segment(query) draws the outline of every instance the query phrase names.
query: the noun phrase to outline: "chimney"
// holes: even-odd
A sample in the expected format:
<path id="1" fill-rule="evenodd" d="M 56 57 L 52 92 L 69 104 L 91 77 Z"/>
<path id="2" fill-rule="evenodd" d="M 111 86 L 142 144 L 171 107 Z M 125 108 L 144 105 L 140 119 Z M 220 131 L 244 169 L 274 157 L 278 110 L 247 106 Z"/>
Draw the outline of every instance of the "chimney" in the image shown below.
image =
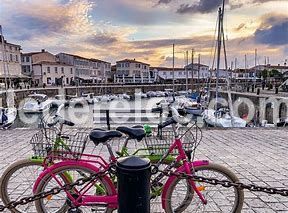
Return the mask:
<path id="1" fill-rule="evenodd" d="M 42 49 L 41 52 L 44 53 L 45 51 L 45 49 Z"/>
<path id="2" fill-rule="evenodd" d="M 134 57 L 134 62 L 136 60 Z"/>

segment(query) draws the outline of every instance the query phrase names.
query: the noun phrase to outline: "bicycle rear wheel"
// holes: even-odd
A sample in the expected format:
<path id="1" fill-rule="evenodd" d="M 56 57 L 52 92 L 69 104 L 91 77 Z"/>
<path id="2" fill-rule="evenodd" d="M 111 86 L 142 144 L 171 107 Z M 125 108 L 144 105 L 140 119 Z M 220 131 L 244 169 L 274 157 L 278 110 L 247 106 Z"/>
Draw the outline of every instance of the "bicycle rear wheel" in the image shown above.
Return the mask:
<path id="1" fill-rule="evenodd" d="M 33 195 L 32 189 L 35 182 L 40 173 L 43 171 L 42 160 L 24 159 L 16 162 L 9 166 L 4 172 L 2 176 L 0 185 L 1 189 L 0 192 L 1 198 L 5 206 L 12 201 L 18 200 L 24 197 Z M 34 202 L 24 205 L 18 206 L 12 209 L 11 208 L 11 212 L 16 213 L 35 213 L 37 212 L 35 207 Z"/>
<path id="2" fill-rule="evenodd" d="M 164 202 L 166 207 L 165 211 L 166 213 L 195 212 L 219 212 L 236 213 L 240 213 L 243 205 L 244 195 L 243 190 L 238 189 L 234 187 L 226 188 L 220 185 L 214 185 L 208 184 L 201 182 L 195 182 L 198 188 L 207 200 L 207 205 L 203 204 L 200 199 L 189 184 L 187 179 L 179 178 L 175 178 L 169 187 L 166 198 Z M 235 182 L 239 182 L 238 178 L 231 171 L 224 167 L 216 164 L 211 163 L 208 165 L 195 167 L 195 175 L 204 177 L 209 178 L 215 178 L 219 180 L 225 180 Z"/>
<path id="3" fill-rule="evenodd" d="M 35 205 L 38 212 L 45 213 L 63 213 L 68 212 L 69 206 L 69 200 L 65 191 L 63 191 L 58 194 L 51 196 L 35 201 Z M 95 171 L 85 167 L 76 164 L 72 165 L 63 166 L 58 168 L 53 171 L 54 176 L 57 177 L 58 181 L 60 180 L 62 185 L 69 183 L 74 183 L 77 179 L 85 177 L 89 177 L 90 175 L 95 173 Z M 113 190 L 104 178 L 100 178 L 95 181 L 94 185 L 85 194 L 87 196 L 95 195 L 101 193 L 101 195 L 112 195 Z M 48 191 L 53 188 L 59 186 L 59 185 L 54 178 L 52 178 L 50 174 L 43 177 L 40 183 L 35 192 L 37 194 L 41 192 Z M 80 212 L 86 213 L 94 211 L 96 212 L 111 213 L 114 209 L 104 206 L 98 205 L 100 206 L 83 206 L 79 207 Z M 72 193 L 73 197 L 77 195 L 76 191 L 80 191 L 82 186 L 75 186 L 70 193 Z M 62 177 L 69 173 L 69 181 L 65 178 Z M 96 186 L 101 186 L 101 192 L 98 191 Z"/>

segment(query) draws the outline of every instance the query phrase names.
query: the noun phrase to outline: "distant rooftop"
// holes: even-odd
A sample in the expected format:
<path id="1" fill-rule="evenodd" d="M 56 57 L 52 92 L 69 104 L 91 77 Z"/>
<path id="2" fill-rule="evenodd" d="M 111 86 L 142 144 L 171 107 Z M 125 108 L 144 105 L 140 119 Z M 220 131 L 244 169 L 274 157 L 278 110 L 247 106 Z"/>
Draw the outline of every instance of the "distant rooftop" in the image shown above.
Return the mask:
<path id="1" fill-rule="evenodd" d="M 8 41 L 4 39 L 4 38 L 3 36 L 4 42 L 5 44 L 15 46 L 21 48 L 21 45 L 19 45 L 7 42 Z M 0 34 L 0 43 L 2 43 L 2 37 Z"/>
<path id="2" fill-rule="evenodd" d="M 42 61 L 34 64 L 32 65 L 38 65 L 42 64 L 49 65 L 56 65 L 67 66 L 71 66 L 73 65 L 64 64 L 66 63 L 56 62 L 46 61 Z"/>
<path id="3" fill-rule="evenodd" d="M 91 61 L 98 62 L 110 63 L 111 62 L 107 62 L 99 59 L 89 58 L 91 59 L 87 58 L 77 55 L 66 53 L 58 53 L 61 54 L 65 54 L 66 55 L 75 57 L 80 59 L 87 60 Z"/>
<path id="4" fill-rule="evenodd" d="M 150 70 L 156 69 L 162 71 L 173 71 L 173 68 L 169 67 L 150 67 Z M 186 69 L 182 68 L 174 68 L 174 71 L 183 71 Z"/>
<path id="5" fill-rule="evenodd" d="M 144 64 L 150 66 L 150 64 L 149 64 L 135 60 L 136 59 L 125 59 L 123 60 L 118 61 L 115 63 L 124 63 L 122 62 L 131 63 L 139 63 Z"/>

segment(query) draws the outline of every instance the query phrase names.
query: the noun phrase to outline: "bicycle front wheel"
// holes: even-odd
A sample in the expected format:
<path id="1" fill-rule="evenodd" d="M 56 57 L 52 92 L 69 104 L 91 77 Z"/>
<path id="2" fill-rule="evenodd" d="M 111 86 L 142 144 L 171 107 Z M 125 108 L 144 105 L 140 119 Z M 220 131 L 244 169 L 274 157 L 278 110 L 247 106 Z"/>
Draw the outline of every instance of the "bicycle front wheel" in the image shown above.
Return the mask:
<path id="1" fill-rule="evenodd" d="M 2 202 L 6 205 L 12 201 L 18 200 L 24 197 L 31 196 L 33 195 L 33 186 L 39 174 L 43 171 L 42 160 L 24 159 L 16 162 L 9 166 L 4 172 L 1 179 L 1 185 L 0 183 L 1 190 L 0 190 Z M 16 213 L 35 213 L 37 212 L 35 207 L 34 202 L 24 205 L 20 205 L 10 210 L 11 212 Z"/>
<path id="2" fill-rule="evenodd" d="M 201 182 L 195 182 L 197 187 L 207 200 L 207 204 L 203 204 L 188 182 L 188 179 L 176 178 L 171 184 L 168 189 L 166 198 L 165 199 L 165 213 L 196 212 L 219 212 L 236 213 L 240 213 L 243 205 L 244 195 L 243 190 L 238 189 L 234 187 L 226 188 L 220 185 L 214 185 L 208 184 Z M 220 165 L 211 163 L 208 165 L 195 167 L 195 175 L 204 177 L 209 178 L 215 178 L 221 180 L 236 182 L 240 182 L 239 181 L 236 175 L 226 168 Z"/>
<path id="3" fill-rule="evenodd" d="M 72 183 L 81 178 L 89 177 L 90 175 L 95 173 L 95 171 L 85 167 L 76 164 L 74 165 L 69 165 L 60 167 L 54 170 L 53 173 L 57 180 L 54 178 L 49 174 L 43 177 L 39 185 L 36 190 L 35 194 L 42 193 L 40 192 L 48 191 L 53 188 L 59 186 L 59 183 L 56 181 L 60 181 L 62 186 L 68 183 Z M 39 200 L 35 201 L 35 205 L 38 212 L 45 213 L 63 213 L 68 212 L 69 208 L 69 203 L 73 203 L 69 200 L 65 191 L 61 191 L 60 193 L 55 195 L 46 197 Z M 85 192 L 85 196 L 102 195 L 112 195 L 113 190 L 110 185 L 104 178 L 99 178 L 94 182 L 88 184 L 93 184 L 89 190 Z M 93 206 L 82 206 L 78 208 L 79 212 L 86 213 L 96 212 L 107 213 L 111 213 L 114 209 L 101 205 L 97 205 Z M 75 198 L 79 195 L 77 192 L 81 192 L 82 186 L 76 186 L 68 192 Z M 62 178 L 68 175 L 68 178 Z"/>

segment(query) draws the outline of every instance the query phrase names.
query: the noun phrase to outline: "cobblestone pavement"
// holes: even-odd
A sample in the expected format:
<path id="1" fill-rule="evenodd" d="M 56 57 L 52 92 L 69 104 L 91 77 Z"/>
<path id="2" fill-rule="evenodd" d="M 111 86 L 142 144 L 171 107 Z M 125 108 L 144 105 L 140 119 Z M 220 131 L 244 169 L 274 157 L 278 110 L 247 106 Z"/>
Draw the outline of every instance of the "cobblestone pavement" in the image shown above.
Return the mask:
<path id="1" fill-rule="evenodd" d="M 237 174 L 241 182 L 288 189 L 288 160 L 287 156 L 288 150 L 288 129 L 241 129 L 219 130 L 203 130 L 203 140 L 196 152 L 196 159 L 208 159 L 212 161 L 226 166 Z M 18 129 L 12 130 L 0 131 L 1 140 L 0 145 L 1 149 L 0 154 L 0 175 L 10 163 L 31 154 L 29 140 L 36 130 Z M 255 212 L 259 213 L 282 212 L 288 212 L 288 197 L 284 197 L 277 195 L 268 195 L 264 193 L 245 191 L 245 201 L 242 213 Z M 107 153 L 101 147 L 97 147 L 97 152 Z M 133 146 L 139 146 L 139 143 L 132 143 L 130 148 L 136 148 Z M 114 148 L 119 145 L 113 145 Z"/>

